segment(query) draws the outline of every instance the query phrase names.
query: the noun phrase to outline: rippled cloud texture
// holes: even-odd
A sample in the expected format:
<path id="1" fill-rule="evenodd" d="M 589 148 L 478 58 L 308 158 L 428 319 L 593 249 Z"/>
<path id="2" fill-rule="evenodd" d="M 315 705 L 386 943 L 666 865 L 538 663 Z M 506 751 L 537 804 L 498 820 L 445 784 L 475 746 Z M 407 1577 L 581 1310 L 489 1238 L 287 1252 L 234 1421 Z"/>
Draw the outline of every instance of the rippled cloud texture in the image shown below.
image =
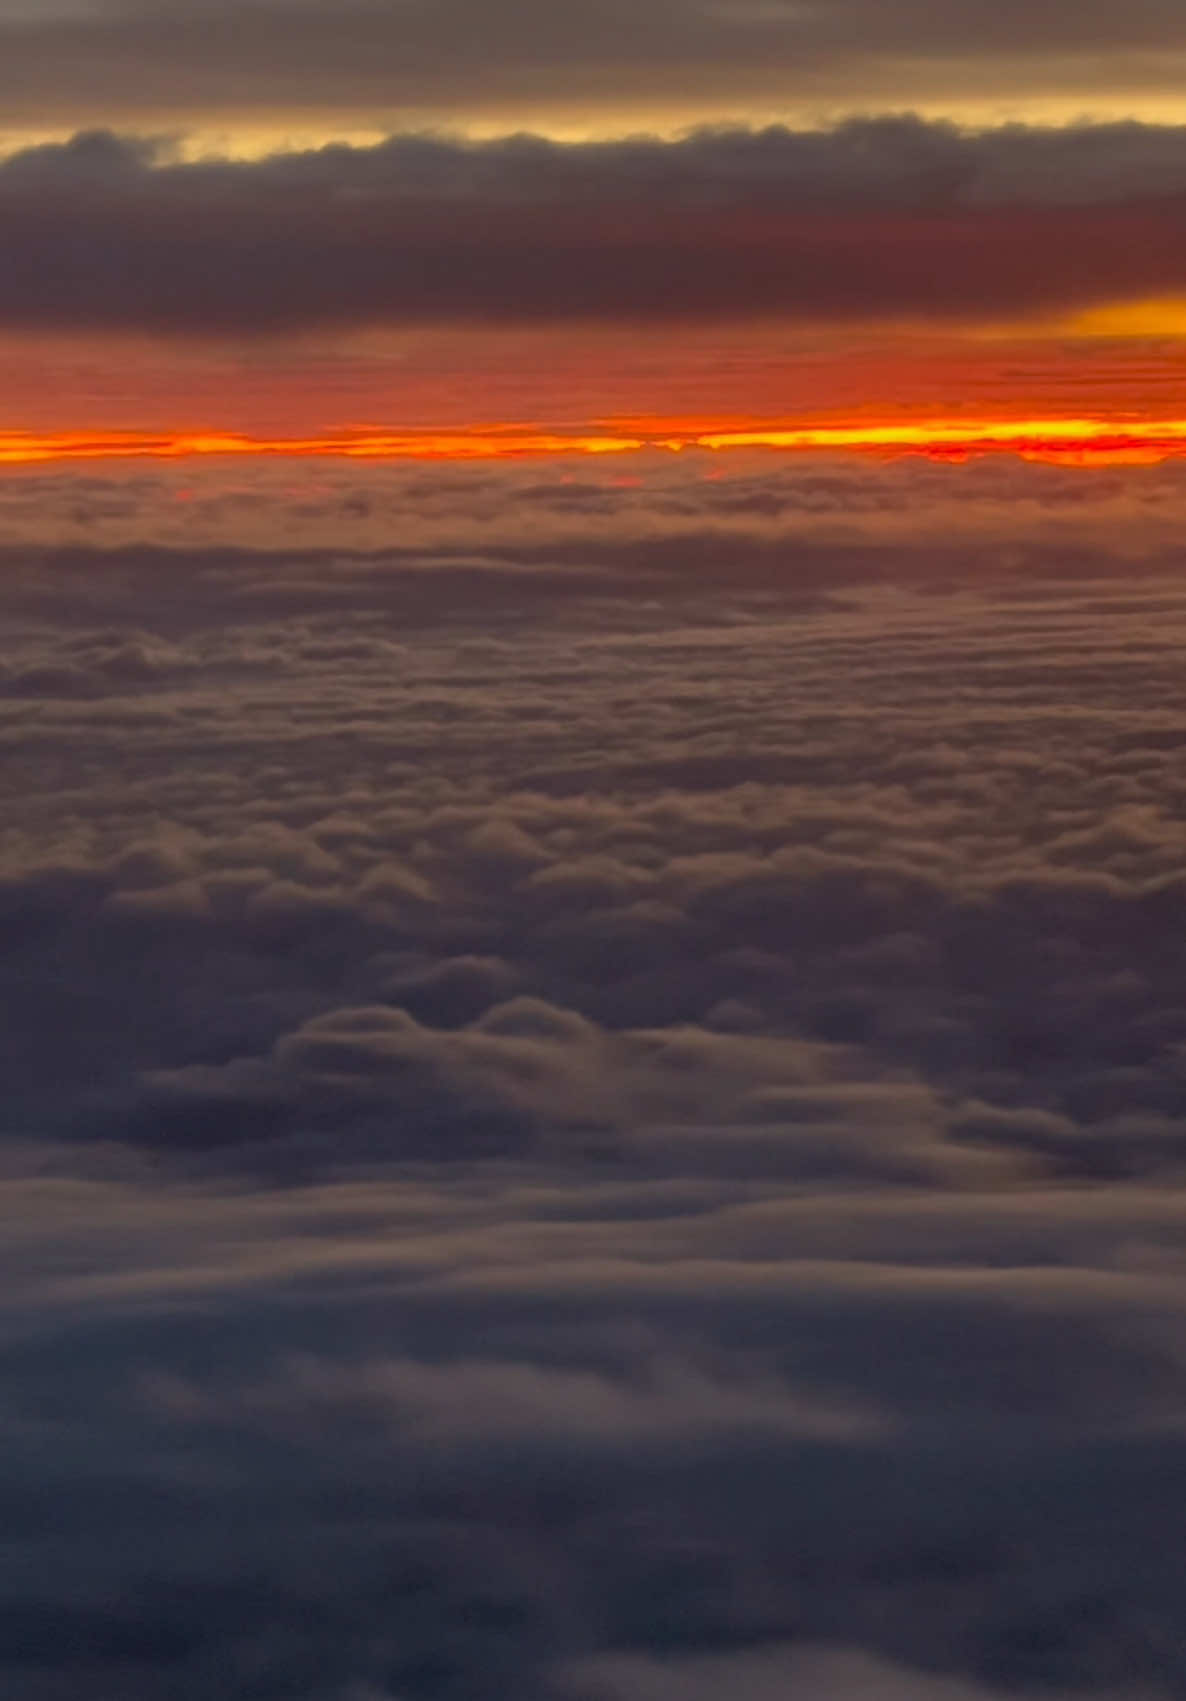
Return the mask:
<path id="1" fill-rule="evenodd" d="M 0 1046 L 5 1091 L 1 1673 L 15 1700 L 307 1697 L 309 1701 L 782 1701 L 984 1701 L 1016 1695 L 1180 1696 L 1186 1687 L 1181 1493 L 1186 1472 L 1186 995 L 1186 717 L 1180 685 L 1186 601 L 1176 557 L 1186 486 L 1175 466 L 1084 476 L 1048 466 L 734 462 L 724 478 L 696 460 L 591 473 L 269 469 L 247 490 L 229 473 L 27 478 L 2 487 Z"/>

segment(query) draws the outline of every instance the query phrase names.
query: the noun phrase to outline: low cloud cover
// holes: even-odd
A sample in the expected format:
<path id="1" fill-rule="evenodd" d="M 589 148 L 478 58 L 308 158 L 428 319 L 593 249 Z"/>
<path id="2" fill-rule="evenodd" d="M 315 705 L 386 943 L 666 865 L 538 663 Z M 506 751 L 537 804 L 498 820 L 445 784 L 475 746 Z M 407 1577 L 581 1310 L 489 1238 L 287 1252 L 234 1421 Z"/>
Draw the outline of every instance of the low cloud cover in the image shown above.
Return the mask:
<path id="1" fill-rule="evenodd" d="M 177 518 L 173 473 L 6 484 L 0 668 L 2 1179 L 0 1675 L 14 1701 L 250 1701 L 695 1701 L 702 1695 L 951 1701 L 1186 1694 L 1181 1488 L 1186 1469 L 1185 721 L 1179 680 L 1186 602 L 1172 553 L 1183 475 L 1171 466 L 1083 476 L 1053 467 L 741 463 L 722 481 L 690 458 L 625 488 L 615 475 L 334 470 L 299 496 L 300 468 L 261 474 L 255 509 L 210 471 Z M 61 536 L 66 488 L 93 532 L 88 548 Z"/>

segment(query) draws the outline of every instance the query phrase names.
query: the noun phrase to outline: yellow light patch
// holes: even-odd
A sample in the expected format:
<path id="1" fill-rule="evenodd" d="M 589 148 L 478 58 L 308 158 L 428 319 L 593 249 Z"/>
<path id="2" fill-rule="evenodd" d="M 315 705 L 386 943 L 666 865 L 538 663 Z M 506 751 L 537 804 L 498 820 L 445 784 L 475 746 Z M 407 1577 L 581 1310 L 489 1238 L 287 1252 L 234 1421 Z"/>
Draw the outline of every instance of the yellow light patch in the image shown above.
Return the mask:
<path id="1" fill-rule="evenodd" d="M 1129 301 L 1091 308 L 1074 316 L 1062 326 L 1066 334 L 1088 338 L 1186 338 L 1186 297 L 1170 297 L 1139 301 Z"/>

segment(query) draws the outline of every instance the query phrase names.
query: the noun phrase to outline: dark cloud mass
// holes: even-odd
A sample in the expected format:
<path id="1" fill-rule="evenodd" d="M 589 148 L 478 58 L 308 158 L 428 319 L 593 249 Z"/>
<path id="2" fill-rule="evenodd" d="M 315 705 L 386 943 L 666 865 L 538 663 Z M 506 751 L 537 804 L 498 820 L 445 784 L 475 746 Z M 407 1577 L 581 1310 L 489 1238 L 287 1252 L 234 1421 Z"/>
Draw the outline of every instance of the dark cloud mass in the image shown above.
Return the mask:
<path id="1" fill-rule="evenodd" d="M 1186 129 L 1133 124 L 1045 130 L 1010 127 L 975 134 L 909 117 L 851 121 L 829 131 L 705 131 L 678 142 L 557 143 L 526 135 L 482 144 L 403 135 L 368 148 L 337 146 L 250 162 L 178 163 L 153 145 L 97 131 L 22 152 L 0 163 L 0 326 L 209 334 L 450 321 L 521 324 L 587 320 L 969 320 L 1047 313 L 1186 291 Z"/>
<path id="2" fill-rule="evenodd" d="M 10 481 L 0 493 L 1 1074 L 0 1237 L 0 1689 L 15 1701 L 693 1701 L 727 1692 L 742 1701 L 979 1701 L 1060 1696 L 1155 1701 L 1186 1695 L 1185 1441 L 1186 1391 L 1186 715 L 1182 700 L 1181 468 L 1082 474 L 999 462 L 958 468 L 738 461 L 716 479 L 691 457 L 622 488 L 611 471 L 441 472 L 273 469 L 247 505 L 208 474 L 178 520 L 168 474 Z M 51 535 L 69 498 L 88 545 Z"/>

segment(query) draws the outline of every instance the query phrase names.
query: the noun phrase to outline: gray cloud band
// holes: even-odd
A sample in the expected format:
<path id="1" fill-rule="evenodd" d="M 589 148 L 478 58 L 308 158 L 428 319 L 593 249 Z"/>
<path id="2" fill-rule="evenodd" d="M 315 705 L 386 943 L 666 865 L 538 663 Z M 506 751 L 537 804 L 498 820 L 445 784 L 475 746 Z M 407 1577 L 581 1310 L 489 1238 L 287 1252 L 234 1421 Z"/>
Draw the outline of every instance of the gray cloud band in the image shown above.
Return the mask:
<path id="1" fill-rule="evenodd" d="M 1059 310 L 1186 290 L 1186 130 L 1132 125 L 1052 131 L 1015 129 L 969 134 L 910 118 L 850 123 L 830 132 L 705 132 L 683 141 L 566 145 L 523 137 L 478 145 L 402 136 L 368 149 L 339 147 L 242 163 L 176 164 L 147 145 L 100 133 L 14 155 L 0 167 L 0 325 L 205 335 L 418 322 L 717 321 L 762 316 L 836 321 L 925 317 L 955 321 Z"/>
<path id="2" fill-rule="evenodd" d="M 0 93 L 9 112 L 71 114 L 195 113 L 203 117 L 273 111 L 383 114 L 418 107 L 464 115 L 468 108 L 578 102 L 646 108 L 647 102 L 792 102 L 803 97 L 853 109 L 885 96 L 898 103 L 936 92 L 948 99 L 997 93 L 1109 93 L 1112 86 L 1177 93 L 1186 38 L 1180 7 L 1171 0 L 1137 0 L 1123 8 L 1080 0 L 1051 0 L 1041 6 L 971 0 L 652 0 L 595 0 L 574 9 L 536 0 L 405 0 L 398 4 L 286 0 L 230 5 L 223 0 L 98 0 L 41 5 L 10 0 L 0 11 Z"/>

